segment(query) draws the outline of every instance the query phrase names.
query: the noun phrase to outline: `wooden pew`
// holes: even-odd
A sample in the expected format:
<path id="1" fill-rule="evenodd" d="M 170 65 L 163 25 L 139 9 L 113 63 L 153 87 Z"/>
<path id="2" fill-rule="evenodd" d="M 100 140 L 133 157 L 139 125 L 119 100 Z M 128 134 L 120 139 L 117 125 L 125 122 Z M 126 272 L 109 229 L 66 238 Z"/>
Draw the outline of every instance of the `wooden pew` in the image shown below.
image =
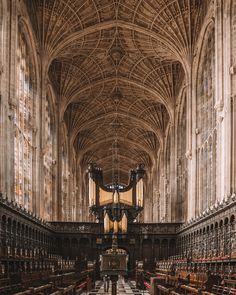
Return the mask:
<path id="1" fill-rule="evenodd" d="M 178 277 L 174 276 L 168 275 L 166 279 L 166 283 L 170 286 L 172 287 L 176 287 L 178 284 Z"/>
<path id="2" fill-rule="evenodd" d="M 27 295 L 31 294 L 31 290 L 27 290 L 25 291 L 20 292 L 13 294 L 16 295 Z"/>
<path id="3" fill-rule="evenodd" d="M 170 293 L 170 290 L 167 288 L 161 285 L 157 285 L 157 294 L 160 295 L 165 295 Z"/>
<path id="4" fill-rule="evenodd" d="M 9 285 L 0 287 L 0 294 L 13 294 L 17 291 L 18 291 L 22 289 L 22 285 L 20 284 L 13 284 Z"/>
<path id="5" fill-rule="evenodd" d="M 0 280 L 0 287 L 6 286 L 10 285 L 10 279 L 8 278 L 3 278 L 1 279 Z"/>
<path id="6" fill-rule="evenodd" d="M 49 276 L 49 281 L 53 283 L 54 287 L 57 287 L 62 286 L 63 276 L 58 274 L 59 275 L 55 275 Z"/>
<path id="7" fill-rule="evenodd" d="M 73 295 L 75 292 L 75 285 L 71 285 L 66 288 L 64 288 L 63 293 L 63 295 Z"/>
<path id="8" fill-rule="evenodd" d="M 55 291 L 55 292 L 48 294 L 51 295 L 61 295 L 61 291 Z"/>
<path id="9" fill-rule="evenodd" d="M 74 295 L 75 291 L 75 285 L 70 285 L 70 286 L 63 288 L 59 288 L 60 293 L 61 292 L 60 294 L 63 295 Z"/>
<path id="10" fill-rule="evenodd" d="M 236 288 L 236 280 L 228 279 L 224 279 L 224 285 L 231 288 Z"/>
<path id="11" fill-rule="evenodd" d="M 220 286 L 214 285 L 212 289 L 213 294 L 220 295 L 235 295 L 236 293 L 236 289 L 234 288 Z M 206 293 L 208 292 L 204 292 Z M 206 295 L 208 294 L 204 294 Z"/>
<path id="12" fill-rule="evenodd" d="M 48 284 L 41 286 L 35 288 L 31 287 L 29 289 L 31 292 L 31 294 L 50 294 L 48 293 L 52 292 L 53 286 L 51 283 L 49 284 Z"/>
<path id="13" fill-rule="evenodd" d="M 183 293 L 186 294 L 198 294 L 199 292 L 199 290 L 195 288 L 185 285 L 181 285 L 180 288 L 182 291 L 183 289 Z"/>
<path id="14" fill-rule="evenodd" d="M 21 277 L 20 279 L 22 284 L 24 288 L 27 288 L 37 283 L 38 282 L 42 282 L 41 275 L 41 273 L 37 272 L 33 273 L 23 273 L 22 272 Z"/>
<path id="15" fill-rule="evenodd" d="M 230 293 L 228 294 L 233 295 L 235 295 L 236 293 L 236 289 L 234 288 L 230 288 Z"/>

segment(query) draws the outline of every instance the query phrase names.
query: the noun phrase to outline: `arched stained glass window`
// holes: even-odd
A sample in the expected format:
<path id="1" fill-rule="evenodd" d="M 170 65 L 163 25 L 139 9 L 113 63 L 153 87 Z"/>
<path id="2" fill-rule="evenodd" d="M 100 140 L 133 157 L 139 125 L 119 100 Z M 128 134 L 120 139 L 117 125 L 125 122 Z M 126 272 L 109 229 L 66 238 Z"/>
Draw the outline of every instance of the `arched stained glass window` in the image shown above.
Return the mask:
<path id="1" fill-rule="evenodd" d="M 17 104 L 14 121 L 15 125 L 15 177 L 15 198 L 17 202 L 25 208 L 30 210 L 32 209 L 33 175 L 33 171 L 34 149 L 33 145 L 34 141 L 34 108 L 35 106 L 33 85 L 34 75 L 32 69 L 32 63 L 30 59 L 29 49 L 23 33 L 19 32 L 17 54 Z"/>
<path id="2" fill-rule="evenodd" d="M 215 69 L 215 33 L 214 28 L 211 28 L 204 42 L 200 61 L 197 82 L 197 127 L 199 131 L 198 138 L 197 137 L 198 145 L 198 203 L 197 214 L 204 211 L 215 203 L 216 193 L 216 150 L 217 144 L 216 121 L 216 111 L 214 107 L 215 103 L 215 95 L 214 91 L 215 87 L 215 77 L 214 73 Z"/>
<path id="3" fill-rule="evenodd" d="M 53 133 L 52 114 L 50 106 L 50 99 L 48 95 L 46 96 L 45 105 L 45 111 L 44 132 L 45 143 L 44 146 L 44 215 L 44 219 L 49 220 L 51 219 L 52 213 L 52 209 L 53 187 L 53 138 L 54 134 Z"/>

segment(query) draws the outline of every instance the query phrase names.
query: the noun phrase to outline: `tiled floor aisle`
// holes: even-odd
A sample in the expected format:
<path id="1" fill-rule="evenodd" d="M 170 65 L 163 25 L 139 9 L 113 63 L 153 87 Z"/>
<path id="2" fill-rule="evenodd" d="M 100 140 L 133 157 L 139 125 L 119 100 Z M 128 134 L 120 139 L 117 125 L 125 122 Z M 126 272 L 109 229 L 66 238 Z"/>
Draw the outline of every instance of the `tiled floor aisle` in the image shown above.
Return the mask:
<path id="1" fill-rule="evenodd" d="M 135 281 L 125 282 L 123 280 L 119 280 L 117 286 L 117 295 L 148 295 L 149 293 L 148 291 L 138 290 L 135 287 L 136 284 Z M 96 294 L 103 295 L 101 294 L 107 295 L 111 295 L 111 280 L 109 286 L 109 290 L 108 292 L 104 292 L 104 283 L 100 281 L 99 280 L 96 284 L 95 290 L 94 290 L 91 292 L 89 292 L 90 295 L 94 295 Z"/>

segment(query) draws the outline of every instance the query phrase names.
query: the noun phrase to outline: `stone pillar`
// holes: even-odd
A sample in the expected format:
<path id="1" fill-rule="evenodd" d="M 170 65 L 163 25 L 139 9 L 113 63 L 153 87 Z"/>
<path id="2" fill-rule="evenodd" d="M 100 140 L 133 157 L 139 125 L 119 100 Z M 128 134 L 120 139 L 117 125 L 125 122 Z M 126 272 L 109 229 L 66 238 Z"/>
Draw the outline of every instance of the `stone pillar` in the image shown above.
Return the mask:
<path id="1" fill-rule="evenodd" d="M 169 195 L 167 206 L 168 206 L 167 211 L 167 221 L 170 222 L 174 222 L 175 220 L 177 195 L 177 191 L 176 164 L 177 153 L 176 146 L 176 130 L 174 124 L 170 124 L 170 136 L 171 140 L 170 147 L 170 173 L 169 178 L 168 193 L 168 197 Z"/>
<path id="2" fill-rule="evenodd" d="M 196 107 L 196 87 L 193 87 L 192 64 L 188 67 L 188 71 L 186 79 L 187 81 L 186 90 L 186 94 L 187 100 L 186 98 L 187 108 L 187 122 L 186 128 L 187 138 L 186 145 L 187 145 L 186 149 L 186 153 L 188 172 L 187 178 L 188 180 L 188 194 L 187 192 L 188 197 L 186 207 L 187 205 L 187 221 L 195 217 L 196 205 L 195 206 L 196 200 L 196 159 L 197 155 L 196 148 L 196 117 L 195 113 Z"/>
<path id="3" fill-rule="evenodd" d="M 58 197 L 57 198 L 57 220 L 61 221 L 62 219 L 62 150 L 63 136 L 62 127 L 63 121 L 61 117 L 59 115 L 57 118 L 58 122 L 57 137 L 58 142 L 57 149 L 57 161 L 58 165 L 57 174 L 58 181 L 57 186 Z M 59 114 L 60 112 L 60 103 L 57 104 L 57 110 Z"/>
<path id="4" fill-rule="evenodd" d="M 46 74 L 44 69 L 46 68 L 46 63 L 44 60 L 43 56 L 41 56 L 41 65 L 40 69 L 41 73 L 40 78 L 40 86 L 38 90 L 40 94 L 39 97 L 39 103 L 38 107 L 39 111 L 37 115 L 35 120 L 38 124 L 38 132 L 36 142 L 36 146 L 40 148 L 38 148 L 35 156 L 36 158 L 36 174 L 36 182 L 35 180 L 36 186 L 35 192 L 34 211 L 43 219 L 45 215 L 44 210 L 44 176 L 45 178 L 44 172 L 44 168 L 45 144 L 45 134 L 44 130 L 45 126 L 44 127 L 45 117 L 45 103 L 47 90 L 46 87 Z"/>
<path id="5" fill-rule="evenodd" d="M 5 149 L 6 149 L 4 157 L 6 162 L 5 167 L 6 168 L 5 173 L 6 193 L 9 199 L 14 199 L 15 192 L 14 181 L 15 174 L 14 171 L 14 135 L 15 131 L 14 124 L 14 114 L 15 108 L 17 104 L 16 97 L 16 60 L 17 38 L 17 31 L 18 21 L 16 9 L 16 1 L 14 0 L 10 2 L 9 6 L 11 17 L 11 21 L 12 22 L 8 23 L 10 34 L 8 39 L 7 48 L 9 48 L 8 64 L 6 67 L 10 66 L 6 71 L 7 77 L 5 81 L 7 89 L 6 96 L 7 96 L 6 101 L 8 102 L 6 124 L 6 140 Z"/>
<path id="6" fill-rule="evenodd" d="M 6 38 L 7 36 L 6 31 L 7 33 L 6 26 L 6 16 L 8 15 L 6 11 L 5 2 L 1 0 L 0 5 L 0 33 L 1 31 L 0 40 L 0 192 L 4 195 L 5 195 L 5 190 L 6 192 L 4 180 L 5 176 L 4 177 L 5 172 L 4 165 L 4 144 L 6 140 L 4 131 L 6 130 L 5 123 L 6 112 L 5 110 L 6 106 L 6 102 L 5 85 L 6 85 L 5 76 L 4 61 L 6 61 Z"/>
<path id="7" fill-rule="evenodd" d="M 186 109 L 187 122 L 186 127 L 186 153 L 188 172 L 187 176 L 188 184 L 188 190 L 187 195 L 188 197 L 186 205 L 187 207 L 187 221 L 195 217 L 196 209 L 196 199 L 197 195 L 196 193 L 197 161 L 196 138 L 196 114 L 195 116 L 196 110 L 196 78 L 193 74 L 193 64 L 192 59 L 186 59 L 186 64 L 188 65 L 186 68 Z"/>
<path id="8" fill-rule="evenodd" d="M 231 15 L 231 20 L 229 32 L 231 33 L 231 50 L 230 54 L 231 58 L 230 73 L 230 81 L 232 89 L 231 90 L 231 127 L 232 125 L 231 134 L 231 138 L 232 142 L 231 143 L 232 148 L 231 155 L 232 153 L 231 166 L 231 188 L 233 193 L 235 193 L 236 191 L 236 24 L 236 2 L 232 0 L 231 1 L 227 0 L 227 8 L 226 13 L 228 13 Z M 231 9 L 229 13 L 229 9 Z"/>
<path id="9" fill-rule="evenodd" d="M 159 168 L 160 166 L 159 173 L 159 183 L 160 199 L 159 197 L 160 202 L 159 207 L 160 205 L 160 220 L 158 221 L 163 222 L 165 219 L 165 192 L 164 188 L 165 182 L 165 177 L 164 160 L 164 153 L 162 149 L 160 152 Z"/>
<path id="10" fill-rule="evenodd" d="M 59 118 L 58 112 L 55 112 L 54 117 L 54 123 L 53 134 L 54 138 L 53 145 L 53 176 L 52 201 L 52 218 L 53 220 L 57 220 L 58 218 L 58 210 L 57 206 L 58 198 L 58 136 L 57 138 L 59 126 L 58 125 L 58 116 Z M 53 110 L 56 110 L 57 108 L 57 102 L 54 106 Z"/>
<path id="11" fill-rule="evenodd" d="M 77 162 L 77 172 L 76 183 L 77 187 L 76 192 L 76 221 L 80 221 L 81 217 L 82 203 L 81 205 L 82 188 L 82 181 L 81 183 L 82 177 L 81 165 L 78 157 Z"/>
<path id="12" fill-rule="evenodd" d="M 230 1 L 217 0 L 215 3 L 215 52 L 216 56 L 215 73 L 215 83 L 216 87 L 215 100 L 215 108 L 217 111 L 217 142 L 220 144 L 217 144 L 217 169 L 218 173 L 217 178 L 217 189 L 216 194 L 219 201 L 220 201 L 231 193 L 231 171 L 229 168 L 231 164 L 231 96 L 230 98 L 231 90 L 230 68 L 231 64 L 231 54 L 230 15 L 226 8 Z"/>
<path id="13" fill-rule="evenodd" d="M 68 188 L 67 205 L 67 209 L 68 207 L 67 214 L 67 221 L 72 221 L 72 201 L 73 195 L 72 197 L 73 185 L 73 155 L 72 150 L 73 148 L 71 143 L 68 139 L 69 143 L 68 156 L 68 169 L 69 173 L 68 180 Z M 70 135 L 67 136 L 70 137 Z"/>
<path id="14" fill-rule="evenodd" d="M 152 222 L 153 218 L 153 180 L 154 176 L 153 173 L 153 169 L 148 173 L 147 171 L 145 182 L 145 192 L 144 205 L 143 216 L 144 214 L 144 222 Z"/>
<path id="15" fill-rule="evenodd" d="M 155 162 L 153 166 L 153 182 L 152 193 L 153 197 L 152 206 L 152 216 L 153 214 L 152 222 L 159 222 L 159 199 L 160 193 L 159 195 L 158 178 L 158 155 L 156 155 L 154 161 L 155 159 Z"/>

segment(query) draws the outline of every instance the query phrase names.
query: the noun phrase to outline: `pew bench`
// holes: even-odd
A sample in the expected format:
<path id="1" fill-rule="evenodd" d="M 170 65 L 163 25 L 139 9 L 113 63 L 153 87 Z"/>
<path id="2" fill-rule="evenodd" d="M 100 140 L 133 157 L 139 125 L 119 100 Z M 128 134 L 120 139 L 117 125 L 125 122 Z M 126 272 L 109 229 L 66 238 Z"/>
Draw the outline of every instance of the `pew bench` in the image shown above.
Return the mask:
<path id="1" fill-rule="evenodd" d="M 227 287 L 236 288 L 236 280 L 229 279 L 225 279 L 224 281 L 224 285 Z"/>
<path id="2" fill-rule="evenodd" d="M 182 285 L 181 284 L 180 289 L 183 290 L 184 295 L 185 294 L 198 294 L 199 292 L 200 291 L 196 288 L 191 287 L 187 285 Z"/>
<path id="3" fill-rule="evenodd" d="M 61 291 L 55 291 L 55 292 L 48 294 L 51 295 L 61 295 Z"/>
<path id="4" fill-rule="evenodd" d="M 235 295 L 236 293 L 236 289 L 234 288 L 220 286 L 214 285 L 212 289 L 212 293 L 218 295 Z"/>
<path id="5" fill-rule="evenodd" d="M 12 293 L 10 294 L 17 292 L 15 291 L 21 290 L 22 286 L 21 284 L 13 284 L 9 285 L 0 287 L 0 293 L 1 295 L 3 294 L 7 294 Z"/>
<path id="6" fill-rule="evenodd" d="M 163 295 L 170 294 L 170 289 L 167 288 L 161 285 L 157 285 L 157 294 L 159 295 Z"/>
<path id="7" fill-rule="evenodd" d="M 53 286 L 50 282 L 50 284 L 48 284 L 34 288 L 35 287 L 30 287 L 29 289 L 31 292 L 31 294 L 50 294 L 53 290 Z"/>
<path id="8" fill-rule="evenodd" d="M 76 289 L 75 285 L 71 285 L 65 288 L 64 289 L 62 294 L 65 295 L 73 295 L 75 293 L 75 289 Z"/>
<path id="9" fill-rule="evenodd" d="M 8 278 L 3 278 L 1 279 L 0 280 L 0 287 L 6 286 L 10 285 L 10 279 Z"/>
<path id="10" fill-rule="evenodd" d="M 27 290 L 25 291 L 20 292 L 13 294 L 16 295 L 30 295 L 31 294 L 31 290 Z"/>

